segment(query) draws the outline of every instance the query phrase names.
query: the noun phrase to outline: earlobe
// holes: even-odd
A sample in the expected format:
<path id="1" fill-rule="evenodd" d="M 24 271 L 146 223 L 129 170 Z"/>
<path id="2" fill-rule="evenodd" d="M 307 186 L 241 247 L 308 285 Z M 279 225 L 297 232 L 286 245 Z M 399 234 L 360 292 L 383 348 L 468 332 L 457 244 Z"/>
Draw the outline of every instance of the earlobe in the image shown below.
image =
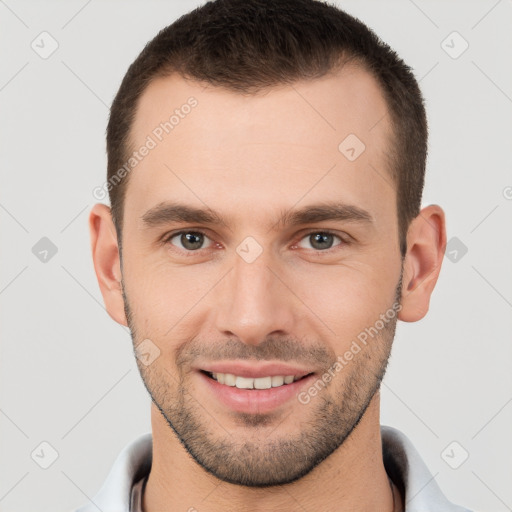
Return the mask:
<path id="1" fill-rule="evenodd" d="M 402 308 L 398 316 L 400 320 L 410 322 L 418 321 L 428 313 L 430 299 L 439 275 L 444 255 L 446 243 L 446 229 L 444 211 L 437 205 L 430 205 L 421 210 L 420 214 L 411 222 L 407 236 L 407 252 L 404 263 L 404 267 L 402 291 Z"/>
<path id="2" fill-rule="evenodd" d="M 122 279 L 120 259 L 118 243 L 116 231 L 112 219 L 110 208 L 102 204 L 96 204 L 92 209 L 89 218 L 89 224 L 92 255 L 95 272 L 108 314 L 117 322 L 123 325 L 127 326 L 126 316 L 124 310 L 124 302 L 122 294 Z"/>

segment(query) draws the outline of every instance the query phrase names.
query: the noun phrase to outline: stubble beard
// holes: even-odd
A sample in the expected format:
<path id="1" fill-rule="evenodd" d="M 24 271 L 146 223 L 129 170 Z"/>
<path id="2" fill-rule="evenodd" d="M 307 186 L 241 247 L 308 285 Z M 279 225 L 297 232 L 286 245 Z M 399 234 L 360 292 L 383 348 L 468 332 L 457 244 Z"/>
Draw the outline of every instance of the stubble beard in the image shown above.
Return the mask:
<path id="1" fill-rule="evenodd" d="M 266 487 L 288 484 L 305 476 L 342 445 L 358 425 L 379 388 L 386 371 L 397 322 L 396 316 L 355 355 L 352 361 L 337 374 L 326 388 L 321 390 L 307 405 L 296 403 L 295 407 L 306 407 L 310 409 L 307 421 L 302 422 L 300 432 L 294 435 L 279 436 L 279 424 L 290 419 L 274 414 L 236 414 L 237 432 L 230 432 L 220 424 L 222 420 L 209 415 L 201 397 L 194 397 L 187 391 L 186 376 L 178 363 L 177 370 L 179 377 L 174 376 L 165 368 L 158 364 L 147 366 L 136 360 L 144 384 L 154 403 L 184 448 L 202 468 L 222 481 L 249 487 Z M 134 319 L 123 287 L 126 313 L 134 347 L 143 340 L 138 338 Z M 396 290 L 395 304 L 400 303 L 402 274 Z M 240 439 L 240 425 L 245 435 Z"/>

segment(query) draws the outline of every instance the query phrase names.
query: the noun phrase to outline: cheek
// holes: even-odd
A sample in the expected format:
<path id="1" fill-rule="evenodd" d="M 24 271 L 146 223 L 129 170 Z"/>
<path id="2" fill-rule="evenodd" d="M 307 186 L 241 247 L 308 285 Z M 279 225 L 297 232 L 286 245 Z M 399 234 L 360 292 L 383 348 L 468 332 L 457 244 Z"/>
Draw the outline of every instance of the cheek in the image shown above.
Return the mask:
<path id="1" fill-rule="evenodd" d="M 332 346 L 336 352 L 343 351 L 357 335 L 375 323 L 394 303 L 396 287 L 399 279 L 399 269 L 384 271 L 371 265 L 359 263 L 348 265 L 319 267 L 306 273 L 299 273 L 293 277 L 294 286 L 305 305 L 320 321 L 319 325 L 327 338 L 332 340 Z"/>
<path id="2" fill-rule="evenodd" d="M 206 270 L 203 265 L 195 266 L 170 267 L 168 262 L 161 258 L 139 258 L 135 256 L 137 252 L 133 250 L 125 262 L 123 275 L 124 279 L 125 289 L 139 337 L 144 336 L 162 340 L 175 337 L 181 326 L 194 312 L 194 307 L 202 301 L 218 279 L 217 270 Z"/>

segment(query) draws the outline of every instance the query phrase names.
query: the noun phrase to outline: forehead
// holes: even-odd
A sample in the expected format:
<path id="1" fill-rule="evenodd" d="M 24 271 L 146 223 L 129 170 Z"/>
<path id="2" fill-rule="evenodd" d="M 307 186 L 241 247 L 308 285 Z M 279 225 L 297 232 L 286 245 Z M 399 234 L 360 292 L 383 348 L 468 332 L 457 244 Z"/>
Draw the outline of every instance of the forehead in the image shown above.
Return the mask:
<path id="1" fill-rule="evenodd" d="M 382 119 L 387 112 L 387 106 L 380 87 L 372 76 L 360 66 L 349 64 L 336 73 L 317 79 L 300 81 L 293 84 L 284 84 L 265 89 L 255 94 L 238 93 L 224 88 L 185 79 L 176 73 L 166 77 L 154 79 L 145 90 L 139 99 L 130 139 L 135 143 L 154 131 L 162 122 L 169 121 L 174 113 L 172 139 L 178 144 L 189 137 L 189 130 L 184 129 L 176 130 L 178 124 L 184 124 L 195 132 L 197 137 L 205 135 L 219 139 L 226 138 L 236 134 L 235 142 L 243 137 L 275 142 L 297 140 L 307 136 L 312 144 L 327 136 L 326 143 L 338 141 L 344 134 L 357 132 L 361 139 L 368 140 L 389 128 L 388 119 Z M 187 105 L 191 102 L 195 100 L 196 106 L 190 109 Z M 380 129 L 370 134 L 377 122 Z M 287 129 L 285 133 L 279 131 L 284 125 Z M 302 123 L 294 123 L 299 117 Z M 180 122 L 189 117 L 186 123 Z"/>
<path id="2" fill-rule="evenodd" d="M 151 145 L 151 149 L 130 174 L 126 198 L 137 211 L 167 199 L 178 191 L 197 203 L 199 199 L 212 202 L 221 190 L 247 190 L 254 199 L 270 205 L 274 199 L 282 201 L 280 206 L 296 202 L 299 194 L 311 189 L 310 195 L 323 194 L 344 185 L 345 196 L 354 196 L 356 190 L 364 187 L 369 194 L 376 193 L 386 179 L 387 156 L 391 135 L 387 106 L 377 82 L 367 71 L 351 65 L 337 73 L 318 79 L 270 88 L 255 94 L 243 94 L 222 88 L 187 80 L 176 74 L 152 81 L 140 98 L 131 132 L 132 147 L 136 150 L 145 145 Z M 242 197 L 239 206 L 247 205 L 246 197 Z"/>

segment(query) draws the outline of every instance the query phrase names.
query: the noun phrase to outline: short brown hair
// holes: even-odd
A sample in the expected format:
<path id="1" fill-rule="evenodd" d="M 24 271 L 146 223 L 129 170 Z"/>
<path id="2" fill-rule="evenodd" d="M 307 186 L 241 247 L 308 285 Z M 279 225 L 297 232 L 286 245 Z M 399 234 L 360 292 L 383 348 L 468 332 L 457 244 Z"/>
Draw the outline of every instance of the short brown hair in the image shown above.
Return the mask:
<path id="1" fill-rule="evenodd" d="M 130 135 L 139 99 L 151 80 L 177 72 L 183 77 L 226 88 L 236 93 L 249 94 L 277 85 L 292 83 L 299 80 L 319 78 L 338 68 L 341 62 L 354 61 L 362 65 L 378 82 L 386 99 L 393 129 L 393 143 L 389 153 L 388 170 L 396 187 L 397 206 L 401 254 L 405 255 L 407 230 L 411 220 L 419 214 L 425 173 L 428 130 L 422 95 L 412 71 L 389 46 L 380 40 L 365 24 L 332 5 L 316 0 L 215 0 L 198 7 L 162 30 L 146 46 L 127 71 L 111 107 L 107 130 L 108 184 L 128 160 L 131 146 Z M 124 200 L 128 179 L 128 174 L 115 186 L 108 187 L 114 223 L 120 242 Z"/>

